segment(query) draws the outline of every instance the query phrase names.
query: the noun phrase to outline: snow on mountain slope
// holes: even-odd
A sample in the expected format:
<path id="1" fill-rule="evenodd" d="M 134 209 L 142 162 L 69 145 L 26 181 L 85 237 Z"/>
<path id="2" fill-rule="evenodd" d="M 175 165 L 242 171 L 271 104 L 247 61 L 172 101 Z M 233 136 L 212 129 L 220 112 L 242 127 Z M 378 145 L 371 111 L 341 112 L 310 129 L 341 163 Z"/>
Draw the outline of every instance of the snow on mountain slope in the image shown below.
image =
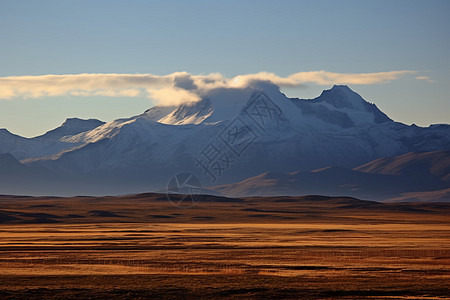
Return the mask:
<path id="1" fill-rule="evenodd" d="M 26 138 L 15 135 L 4 129 L 0 129 L 0 153 L 11 153 L 16 158 L 20 160 L 41 157 L 47 155 L 55 154 L 63 150 L 77 146 L 77 143 L 63 141 L 64 137 L 77 134 L 84 131 L 88 131 L 94 129 L 105 122 L 93 119 L 86 120 L 75 118 L 69 118 L 61 126 L 42 135 L 32 138 Z"/>
<path id="2" fill-rule="evenodd" d="M 69 136 L 79 134 L 79 133 L 91 130 L 106 123 L 96 119 L 90 119 L 86 120 L 77 118 L 68 118 L 61 126 L 47 132 L 43 135 L 33 138 L 36 139 L 45 139 L 49 138 L 54 139 L 59 139 L 65 136 Z"/>
<path id="3" fill-rule="evenodd" d="M 13 150 L 19 149 L 25 146 L 27 141 L 27 139 L 11 133 L 6 129 L 0 129 L 0 153 L 4 153 L 13 152 Z M 20 151 L 18 154 L 20 155 Z"/>
<path id="4" fill-rule="evenodd" d="M 251 127 L 256 125 L 249 119 L 249 115 L 243 112 L 248 105 L 254 95 L 263 91 L 280 113 L 277 117 L 279 121 L 274 128 L 265 125 L 263 138 L 270 136 L 270 138 L 284 136 L 290 138 L 293 134 L 301 133 L 305 130 L 333 131 L 342 130 L 341 126 L 335 126 L 341 123 L 341 118 L 346 118 L 355 127 L 354 120 L 361 119 L 361 113 L 367 118 L 366 122 L 358 122 L 367 125 L 375 124 L 375 114 L 369 109 L 370 105 L 347 87 L 335 86 L 326 95 L 325 100 L 329 98 L 334 99 L 331 103 L 340 103 L 350 99 L 352 103 L 343 108 L 335 108 L 328 118 L 322 110 L 311 115 L 309 107 L 321 102 L 322 96 L 313 100 L 290 99 L 280 92 L 277 86 L 270 84 L 262 84 L 254 88 L 221 88 L 211 91 L 205 98 L 198 102 L 185 104 L 178 106 L 156 106 L 137 116 L 124 119 L 119 119 L 97 127 L 93 130 L 83 132 L 78 135 L 69 136 L 63 139 L 65 142 L 89 143 L 98 141 L 104 138 L 111 138 L 125 125 L 131 126 L 138 120 L 150 123 L 158 123 L 170 125 L 180 125 L 197 124 L 212 125 L 226 121 L 230 121 L 239 117 Z M 272 137 L 268 132 L 275 129 L 276 133 Z M 336 99 L 343 96 L 347 97 L 340 102 Z M 349 109 L 352 104 L 360 110 Z M 346 111 L 339 111 L 339 109 L 347 109 Z M 391 121 L 387 117 L 386 121 Z"/>
<path id="5" fill-rule="evenodd" d="M 212 107 L 210 102 L 208 99 L 204 99 L 198 102 L 184 105 L 180 106 L 172 106 L 166 107 L 156 106 L 148 110 L 142 115 L 150 120 L 156 121 L 160 123 L 174 125 L 196 124 L 200 124 L 207 118 L 211 115 L 212 111 Z"/>
<path id="6" fill-rule="evenodd" d="M 191 172 L 200 178 L 206 185 L 216 185 L 236 182 L 266 172 L 289 172 L 301 170 L 307 171 L 330 166 L 353 168 L 376 158 L 399 155 L 412 151 L 430 151 L 450 149 L 450 125 L 434 125 L 427 128 L 406 125 L 392 121 L 373 104 L 367 102 L 346 86 L 336 86 L 323 92 L 317 99 L 305 100 L 288 98 L 273 84 L 262 82 L 245 88 L 219 88 L 209 91 L 199 102 L 168 107 L 156 106 L 139 115 L 102 124 L 91 121 L 92 128 L 85 131 L 83 126 L 79 133 L 72 131 L 50 143 L 50 137 L 59 137 L 68 131 L 56 130 L 37 138 L 44 146 L 31 145 L 28 140 L 0 131 L 0 150 L 12 153 L 27 164 L 43 166 L 57 172 L 73 176 L 75 185 L 79 177 L 92 183 L 94 193 L 97 186 L 103 190 L 113 187 L 120 193 L 146 191 L 152 188 L 162 188 L 173 175 L 182 172 Z M 227 166 L 214 180 L 199 165 L 197 160 L 211 144 L 217 145 L 220 155 L 229 155 Z M 249 142 L 244 151 L 238 152 L 226 143 L 236 139 L 236 124 L 240 124 L 240 129 L 245 129 Z M 10 144 L 29 143 L 25 151 L 19 151 Z M 13 148 L 15 152 L 8 151 L 8 147 Z"/>
<path id="7" fill-rule="evenodd" d="M 392 120 L 383 113 L 373 104 L 367 102 L 359 95 L 346 86 L 334 86 L 329 90 L 323 91 L 321 95 L 315 99 L 309 100 L 293 99 L 294 103 L 301 108 L 303 115 L 308 116 L 313 116 L 329 124 L 337 125 L 342 128 L 347 128 L 372 124 L 379 124 L 387 122 L 392 122 Z"/>
<path id="8" fill-rule="evenodd" d="M 149 110 L 143 114 L 130 118 L 117 120 L 76 135 L 63 138 L 65 142 L 84 144 L 95 143 L 105 139 L 114 144 L 114 150 L 106 153 L 116 153 L 116 157 L 110 156 L 110 160 L 122 165 L 128 156 L 134 160 L 137 149 L 131 149 L 126 145 L 135 144 L 145 148 L 153 147 L 152 152 L 158 149 L 161 158 L 166 157 L 170 159 L 174 147 L 182 146 L 185 154 L 191 158 L 219 134 L 227 124 L 237 117 L 249 126 L 256 136 L 252 154 L 240 159 L 240 164 L 252 170 L 262 157 L 269 169 L 286 169 L 293 165 L 306 169 L 320 168 L 330 165 L 354 166 L 380 156 L 392 156 L 419 145 L 408 144 L 408 136 L 417 129 L 393 122 L 388 118 L 378 117 L 385 122 L 377 122 L 377 115 L 383 116 L 382 112 L 372 110 L 363 99 L 346 87 L 334 87 L 314 100 L 293 100 L 286 97 L 274 85 L 263 85 L 263 91 L 273 109 L 279 112 L 274 123 L 267 123 L 262 130 L 246 109 L 251 105 L 252 97 L 258 94 L 262 91 L 254 88 L 238 89 L 221 89 L 212 93 L 205 99 L 195 104 L 185 104 L 172 110 L 159 107 Z M 324 102 L 336 112 L 325 118 L 319 111 L 311 114 L 305 113 L 307 105 L 314 107 Z M 196 119 L 197 125 L 172 125 L 162 124 L 154 119 L 167 120 L 177 124 L 190 123 L 185 120 Z M 343 128 L 339 125 L 343 117 L 352 122 L 351 126 Z M 361 121 L 361 115 L 365 116 L 368 121 Z M 52 160 L 57 160 L 60 156 L 53 156 Z M 449 141 L 438 136 L 438 140 Z M 434 145 L 439 148 L 444 145 Z M 121 152 L 120 149 L 129 149 Z"/>

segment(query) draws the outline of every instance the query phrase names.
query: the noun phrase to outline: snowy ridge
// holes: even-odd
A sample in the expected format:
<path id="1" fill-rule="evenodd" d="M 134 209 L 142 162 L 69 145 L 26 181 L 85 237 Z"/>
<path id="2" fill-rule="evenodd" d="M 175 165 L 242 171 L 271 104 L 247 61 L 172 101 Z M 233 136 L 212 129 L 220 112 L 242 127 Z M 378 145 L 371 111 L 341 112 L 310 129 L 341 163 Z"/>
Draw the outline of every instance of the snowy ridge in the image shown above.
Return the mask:
<path id="1" fill-rule="evenodd" d="M 78 142 L 67 141 L 66 138 L 70 136 L 78 134 L 81 132 L 89 131 L 105 123 L 104 122 L 94 119 L 85 120 L 76 118 L 68 118 L 61 126 L 49 131 L 42 135 L 32 138 L 26 138 L 15 135 L 4 129 L 0 129 L 0 153 L 11 153 L 15 158 L 20 160 L 41 157 L 57 153 L 77 146 Z"/>
<path id="2" fill-rule="evenodd" d="M 157 106 L 150 109 L 145 112 L 144 116 L 151 120 L 156 121 L 160 123 L 172 125 L 200 124 L 212 114 L 212 105 L 208 99 L 204 99 L 198 102 L 184 105 L 177 107 L 171 107 L 166 110 L 166 108 Z"/>
<path id="3" fill-rule="evenodd" d="M 39 137 L 28 139 L 13 135 L 5 130 L 0 130 L 0 153 L 10 153 L 22 162 L 30 165 L 44 167 L 60 174 L 71 176 L 76 193 L 88 192 L 123 193 L 162 189 L 172 175 L 182 172 L 191 172 L 203 180 L 205 185 L 228 184 L 267 172 L 282 172 L 307 171 L 331 166 L 353 168 L 378 158 L 399 155 L 414 151 L 450 150 L 450 125 L 435 125 L 425 128 L 394 122 L 373 104 L 367 102 L 346 86 L 335 86 L 325 91 L 317 98 L 309 100 L 287 98 L 274 84 L 260 83 L 248 88 L 218 88 L 210 91 L 199 102 L 167 107 L 156 106 L 139 115 L 106 123 L 95 120 L 68 119 L 62 126 Z M 251 130 L 253 139 L 246 151 L 233 157 L 233 162 L 213 183 L 194 160 L 210 142 L 221 143 L 219 150 L 223 152 L 229 148 L 219 139 L 236 118 Z M 260 110 L 267 115 L 268 109 L 276 113 L 274 119 L 261 126 L 253 113 Z M 265 95 L 269 107 L 253 102 L 258 95 Z"/>

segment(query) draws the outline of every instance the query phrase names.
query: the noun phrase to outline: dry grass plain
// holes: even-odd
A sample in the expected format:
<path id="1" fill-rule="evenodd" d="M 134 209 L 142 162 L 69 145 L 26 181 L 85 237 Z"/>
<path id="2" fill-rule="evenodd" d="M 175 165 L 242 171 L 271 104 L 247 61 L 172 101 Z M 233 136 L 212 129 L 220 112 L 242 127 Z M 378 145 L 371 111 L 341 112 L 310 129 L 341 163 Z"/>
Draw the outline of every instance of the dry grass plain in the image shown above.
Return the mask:
<path id="1" fill-rule="evenodd" d="M 450 297 L 450 204 L 381 204 L 349 198 L 330 198 L 317 196 L 229 199 L 205 195 L 195 207 L 181 209 L 171 205 L 164 195 L 154 193 L 119 197 L 79 197 L 67 198 L 0 196 L 0 299 L 127 299 L 220 298 L 347 299 L 351 298 L 390 299 L 446 299 Z"/>

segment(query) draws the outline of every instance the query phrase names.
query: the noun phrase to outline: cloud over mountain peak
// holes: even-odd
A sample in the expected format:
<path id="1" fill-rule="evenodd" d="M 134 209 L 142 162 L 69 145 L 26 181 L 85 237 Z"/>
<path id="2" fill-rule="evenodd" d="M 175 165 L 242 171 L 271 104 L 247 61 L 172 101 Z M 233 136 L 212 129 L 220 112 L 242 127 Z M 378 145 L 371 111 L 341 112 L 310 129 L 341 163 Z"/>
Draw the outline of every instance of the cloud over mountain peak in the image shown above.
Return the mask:
<path id="1" fill-rule="evenodd" d="M 336 73 L 323 71 L 299 72 L 283 77 L 274 73 L 264 72 L 234 76 L 230 78 L 218 73 L 212 73 L 204 75 L 196 75 L 185 72 L 177 72 L 166 75 L 144 74 L 87 73 L 77 74 L 0 77 L 0 99 L 31 98 L 37 98 L 59 96 L 96 96 L 119 97 L 145 97 L 155 100 L 158 105 L 177 105 L 183 103 L 196 102 L 215 89 L 224 88 L 238 89 L 257 86 L 264 83 L 268 83 L 282 87 L 292 87 L 313 84 L 321 85 L 342 84 L 365 85 L 386 83 L 407 75 L 419 73 L 415 71 L 395 71 L 372 73 Z"/>

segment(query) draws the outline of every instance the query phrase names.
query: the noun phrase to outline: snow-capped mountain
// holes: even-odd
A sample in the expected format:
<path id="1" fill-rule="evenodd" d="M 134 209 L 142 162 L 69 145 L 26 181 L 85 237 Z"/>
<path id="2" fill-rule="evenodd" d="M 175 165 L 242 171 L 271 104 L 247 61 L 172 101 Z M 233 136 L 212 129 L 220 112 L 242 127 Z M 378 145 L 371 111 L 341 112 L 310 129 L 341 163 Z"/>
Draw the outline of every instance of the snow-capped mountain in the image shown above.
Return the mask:
<path id="1" fill-rule="evenodd" d="M 77 143 L 67 142 L 63 140 L 64 137 L 78 134 L 79 133 L 91 130 L 105 123 L 94 119 L 84 120 L 76 118 L 69 118 L 62 125 L 40 136 L 32 138 L 26 138 L 15 135 L 4 129 L 0 129 L 0 153 L 9 153 L 19 160 L 38 157 L 57 153 L 63 150 L 72 148 L 78 145 Z"/>
<path id="2" fill-rule="evenodd" d="M 368 103 L 359 95 L 346 86 L 334 86 L 332 89 L 323 91 L 323 93 L 318 97 L 309 101 L 299 100 L 294 100 L 294 103 L 302 110 L 302 114 L 307 115 L 312 115 L 321 120 L 327 124 L 332 124 L 344 128 L 354 127 L 359 125 L 374 124 L 380 124 L 388 122 L 392 122 L 392 120 L 377 108 L 375 104 Z"/>
<path id="3" fill-rule="evenodd" d="M 174 125 L 199 124 L 203 122 L 206 119 L 211 116 L 213 109 L 211 103 L 208 99 L 204 99 L 191 105 L 175 106 L 163 107 L 157 106 L 149 109 L 145 111 L 144 115 L 147 119 L 155 121 L 160 123 Z"/>
<path id="4" fill-rule="evenodd" d="M 190 172 L 197 176 L 205 186 L 234 183 L 267 172 L 282 172 L 307 171 L 331 166 L 353 168 L 378 158 L 399 155 L 413 151 L 430 151 L 450 149 L 450 125 L 435 125 L 425 128 L 394 122 L 373 104 L 367 102 L 347 86 L 334 86 L 315 99 L 305 100 L 287 97 L 273 84 L 261 82 L 245 88 L 216 88 L 204 95 L 200 101 L 176 106 L 156 106 L 139 115 L 106 123 L 95 120 L 69 119 L 60 127 L 36 138 L 28 139 L 13 135 L 5 130 L 0 130 L 0 153 L 9 153 L 26 165 L 43 167 L 70 180 L 72 184 L 67 184 L 67 194 L 96 194 L 129 193 L 163 189 L 171 177 L 181 172 Z M 52 193 L 50 182 L 48 192 Z"/>
<path id="5" fill-rule="evenodd" d="M 75 118 L 69 118 L 59 127 L 50 131 L 46 132 L 44 135 L 36 137 L 35 139 L 53 139 L 57 140 L 65 136 L 75 135 L 83 132 L 91 130 L 105 123 L 99 120 L 95 119 L 90 119 L 86 120 Z"/>

